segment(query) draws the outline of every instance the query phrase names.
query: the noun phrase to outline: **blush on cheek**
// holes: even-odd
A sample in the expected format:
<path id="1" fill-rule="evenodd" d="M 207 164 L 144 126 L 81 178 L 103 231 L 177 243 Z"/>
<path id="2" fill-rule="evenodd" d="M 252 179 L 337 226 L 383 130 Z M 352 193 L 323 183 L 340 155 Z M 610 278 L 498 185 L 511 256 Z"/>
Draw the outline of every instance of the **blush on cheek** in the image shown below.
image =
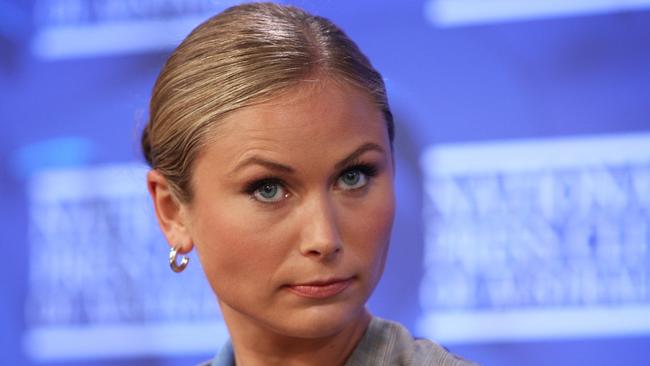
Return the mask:
<path id="1" fill-rule="evenodd" d="M 384 243 L 388 241 L 391 234 L 394 217 L 394 201 L 390 199 L 386 199 L 376 203 L 375 204 L 371 213 L 366 215 L 367 218 L 365 231 L 373 236 L 376 242 L 380 243 Z"/>
<path id="2" fill-rule="evenodd" d="M 390 239 L 394 218 L 395 209 L 394 206 L 394 199 L 392 199 L 387 201 L 383 207 L 383 209 L 378 212 L 376 217 L 377 223 L 373 232 L 377 233 L 375 239 L 381 256 L 380 263 L 381 263 L 379 271 L 381 275 L 387 257 Z"/>

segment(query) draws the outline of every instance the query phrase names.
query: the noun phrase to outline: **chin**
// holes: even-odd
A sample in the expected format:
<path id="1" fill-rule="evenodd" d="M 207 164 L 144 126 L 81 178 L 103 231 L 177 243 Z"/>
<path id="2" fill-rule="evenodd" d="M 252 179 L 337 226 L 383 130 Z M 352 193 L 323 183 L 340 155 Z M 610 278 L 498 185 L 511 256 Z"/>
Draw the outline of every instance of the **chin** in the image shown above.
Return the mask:
<path id="1" fill-rule="evenodd" d="M 355 306 L 346 305 L 338 304 L 316 305 L 301 309 L 282 320 L 282 324 L 277 326 L 276 330 L 281 333 L 287 336 L 299 338 L 319 338 L 332 336 L 337 334 L 347 327 L 364 320 L 366 310 L 363 304 Z"/>
<path id="2" fill-rule="evenodd" d="M 282 291 L 280 296 L 273 301 L 247 299 L 239 298 L 228 299 L 218 298 L 226 324 L 237 328 L 248 328 L 248 326 L 286 337 L 308 339 L 324 338 L 336 335 L 349 327 L 354 327 L 367 320 L 369 315 L 365 307 L 365 302 L 369 294 L 365 289 L 356 288 L 352 291 L 335 296 L 330 299 L 309 299 L 301 298 L 288 292 Z"/>

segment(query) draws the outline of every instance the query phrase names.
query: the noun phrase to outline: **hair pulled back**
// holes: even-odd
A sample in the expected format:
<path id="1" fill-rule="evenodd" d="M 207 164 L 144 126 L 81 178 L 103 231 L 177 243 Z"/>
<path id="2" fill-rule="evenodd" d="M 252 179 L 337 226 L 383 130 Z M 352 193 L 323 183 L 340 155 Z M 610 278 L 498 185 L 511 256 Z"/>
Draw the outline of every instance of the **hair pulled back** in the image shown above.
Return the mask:
<path id="1" fill-rule="evenodd" d="M 384 114 L 390 139 L 393 140 L 393 120 L 388 103 L 383 79 L 353 41 L 340 29 L 326 18 L 312 15 L 298 8 L 270 3 L 250 3 L 229 8 L 196 27 L 173 52 L 163 67 L 153 89 L 149 112 L 149 120 L 143 131 L 141 142 L 144 156 L 149 165 L 165 176 L 174 194 L 183 202 L 190 202 L 192 198 L 190 181 L 193 163 L 208 135 L 227 113 L 267 100 L 310 76 L 319 75 L 349 83 L 366 91 Z"/>

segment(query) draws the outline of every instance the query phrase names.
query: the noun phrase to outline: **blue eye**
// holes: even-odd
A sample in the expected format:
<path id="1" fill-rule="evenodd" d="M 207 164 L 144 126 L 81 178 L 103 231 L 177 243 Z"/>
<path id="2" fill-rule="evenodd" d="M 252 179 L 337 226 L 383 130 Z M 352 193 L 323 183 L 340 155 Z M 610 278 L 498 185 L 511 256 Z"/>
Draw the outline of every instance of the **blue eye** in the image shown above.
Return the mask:
<path id="1" fill-rule="evenodd" d="M 351 169 L 344 172 L 339 178 L 337 182 L 338 187 L 344 190 L 352 190 L 362 188 L 368 184 L 368 175 L 359 169 Z"/>
<path id="2" fill-rule="evenodd" d="M 264 182 L 255 189 L 253 193 L 253 197 L 258 201 L 270 203 L 277 202 L 287 197 L 284 187 L 280 184 L 276 182 Z"/>

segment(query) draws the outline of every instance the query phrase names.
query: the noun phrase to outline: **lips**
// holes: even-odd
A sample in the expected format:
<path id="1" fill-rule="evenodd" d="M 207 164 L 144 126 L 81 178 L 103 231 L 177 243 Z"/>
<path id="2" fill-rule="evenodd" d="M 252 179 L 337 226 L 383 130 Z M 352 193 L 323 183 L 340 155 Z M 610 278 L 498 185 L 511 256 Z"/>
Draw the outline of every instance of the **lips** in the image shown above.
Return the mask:
<path id="1" fill-rule="evenodd" d="M 349 287 L 352 282 L 352 278 L 344 278 L 342 279 L 332 279 L 299 284 L 287 285 L 287 289 L 291 292 L 301 297 L 316 299 L 326 299 L 337 295 Z"/>

